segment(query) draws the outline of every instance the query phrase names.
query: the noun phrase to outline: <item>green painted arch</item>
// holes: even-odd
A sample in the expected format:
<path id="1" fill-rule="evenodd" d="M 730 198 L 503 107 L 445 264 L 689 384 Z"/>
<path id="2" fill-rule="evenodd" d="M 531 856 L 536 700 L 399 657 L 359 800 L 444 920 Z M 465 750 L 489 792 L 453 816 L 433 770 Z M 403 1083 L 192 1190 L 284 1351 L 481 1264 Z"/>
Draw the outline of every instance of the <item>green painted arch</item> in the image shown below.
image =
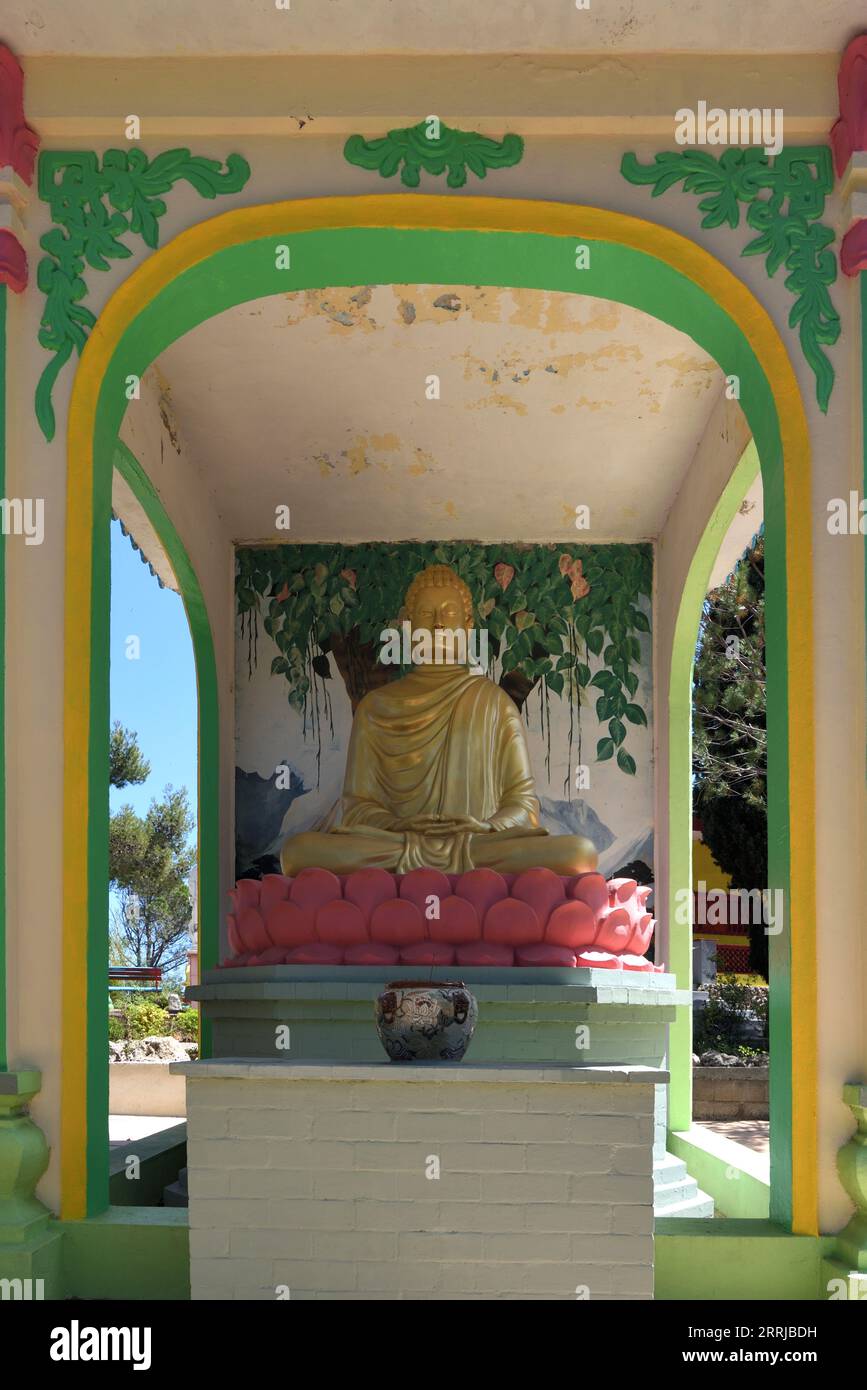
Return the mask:
<path id="1" fill-rule="evenodd" d="M 668 725 L 669 749 L 669 809 L 670 819 L 668 881 L 669 904 L 678 901 L 677 893 L 692 887 L 692 691 L 694 664 L 701 612 L 716 557 L 741 502 L 761 469 L 756 445 L 752 440 L 741 456 L 713 510 L 690 563 L 678 609 L 670 661 Z M 668 1126 L 673 1131 L 688 1130 L 692 1123 L 691 1015 L 682 1010 L 670 1030 L 671 1068 Z M 692 930 L 670 934 L 669 958 L 680 981 L 691 976 Z"/>
<path id="2" fill-rule="evenodd" d="M 744 332 L 706 290 L 654 254 L 602 239 L 582 238 L 589 251 L 589 267 L 576 275 L 574 236 L 529 232 L 355 226 L 289 232 L 240 242 L 214 252 L 181 272 L 139 312 L 120 338 L 102 378 L 96 410 L 93 475 L 93 597 L 91 626 L 93 670 L 107 669 L 108 607 L 99 600 L 100 578 L 107 566 L 110 477 L 120 425 L 128 404 L 124 387 L 128 375 L 140 376 L 162 351 L 204 320 L 246 301 L 296 290 L 364 284 L 426 283 L 524 288 L 579 293 L 629 305 L 679 329 L 705 349 L 727 374 L 740 377 L 741 402 L 761 460 L 769 522 L 767 539 L 769 759 L 773 770 L 774 861 L 769 882 L 789 887 L 786 584 L 786 532 L 781 431 L 770 383 Z M 107 804 L 107 762 L 98 745 L 108 721 L 107 693 L 96 680 L 90 710 L 89 938 L 89 968 L 98 983 L 104 969 L 97 958 L 104 945 L 104 903 L 99 889 L 107 875 L 106 818 L 92 811 Z M 102 1168 L 88 1165 L 88 1207 L 96 1213 L 106 1205 L 107 1184 Z M 104 1113 L 98 1087 L 88 1086 L 88 1153 L 93 1125 L 104 1134 Z M 681 840 L 691 827 L 688 791 L 674 805 Z M 791 1123 L 792 1073 L 778 1089 L 783 1119 Z M 787 1188 L 780 1194 L 781 1210 L 791 1212 L 791 1172 L 779 1176 Z M 278 248 L 291 244 L 291 269 L 281 269 Z M 688 742 L 682 743 L 679 768 L 688 767 Z M 103 1070 L 89 1039 L 89 1065 Z M 678 981 L 685 988 L 691 984 L 689 972 Z M 685 719 L 682 740 L 689 738 L 689 719 Z M 677 1066 L 689 1065 L 688 1056 L 674 1059 Z M 97 1030 L 98 1048 L 103 1048 L 103 1029 Z"/>

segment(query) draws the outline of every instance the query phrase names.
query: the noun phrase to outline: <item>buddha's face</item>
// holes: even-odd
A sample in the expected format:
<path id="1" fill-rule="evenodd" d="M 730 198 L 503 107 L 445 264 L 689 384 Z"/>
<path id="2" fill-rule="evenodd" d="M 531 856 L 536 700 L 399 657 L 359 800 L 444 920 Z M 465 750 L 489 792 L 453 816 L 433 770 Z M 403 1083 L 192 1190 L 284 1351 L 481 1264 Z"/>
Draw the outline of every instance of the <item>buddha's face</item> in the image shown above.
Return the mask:
<path id="1" fill-rule="evenodd" d="M 420 587 L 414 596 L 409 618 L 413 632 L 427 632 L 431 634 L 433 660 L 450 664 L 456 659 L 456 655 L 438 639 L 437 634 L 467 632 L 472 628 L 472 623 L 466 621 L 464 613 L 464 601 L 462 593 L 458 588 L 447 585 L 439 586 Z"/>
<path id="2" fill-rule="evenodd" d="M 414 598 L 413 608 L 409 616 L 414 629 L 425 630 L 433 633 L 439 629 L 456 630 L 467 627 L 464 617 L 464 605 L 462 596 L 459 590 L 448 586 L 438 587 L 431 586 L 420 588 Z"/>

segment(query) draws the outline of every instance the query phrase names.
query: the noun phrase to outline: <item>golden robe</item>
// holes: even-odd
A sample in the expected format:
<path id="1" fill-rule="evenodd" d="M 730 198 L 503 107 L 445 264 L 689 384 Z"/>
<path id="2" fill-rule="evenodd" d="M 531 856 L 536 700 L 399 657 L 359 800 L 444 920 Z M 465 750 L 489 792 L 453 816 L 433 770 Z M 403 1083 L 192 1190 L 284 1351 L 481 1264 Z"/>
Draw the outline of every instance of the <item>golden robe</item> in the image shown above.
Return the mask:
<path id="1" fill-rule="evenodd" d="M 402 873 L 421 866 L 457 873 L 481 866 L 507 871 L 544 863 L 565 874 L 595 867 L 596 855 L 591 843 L 576 836 L 549 837 L 539 823 L 540 806 L 535 794 L 525 734 L 518 709 L 508 695 L 488 677 L 465 666 L 419 665 L 408 675 L 364 696 L 354 716 L 343 792 L 341 824 L 328 832 L 309 832 L 285 841 L 282 857 L 283 872 L 293 874 L 309 863 L 344 873 L 361 866 L 374 866 Z"/>

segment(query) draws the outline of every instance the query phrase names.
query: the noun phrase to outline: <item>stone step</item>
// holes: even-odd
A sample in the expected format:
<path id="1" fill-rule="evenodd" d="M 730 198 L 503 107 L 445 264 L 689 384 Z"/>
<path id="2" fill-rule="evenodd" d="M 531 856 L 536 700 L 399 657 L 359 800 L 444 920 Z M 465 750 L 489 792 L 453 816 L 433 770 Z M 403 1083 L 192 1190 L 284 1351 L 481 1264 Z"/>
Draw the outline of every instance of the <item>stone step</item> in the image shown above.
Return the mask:
<path id="1" fill-rule="evenodd" d="M 697 1189 L 695 1195 L 680 1202 L 670 1207 L 659 1208 L 655 1206 L 654 1211 L 655 1216 L 661 1216 L 667 1218 L 712 1218 L 714 1214 L 714 1199 Z"/>
<path id="2" fill-rule="evenodd" d="M 654 1158 L 653 1168 L 654 1186 L 658 1187 L 666 1183 L 688 1180 L 688 1175 L 685 1162 L 670 1154 L 666 1153 L 661 1159 Z"/>
<path id="3" fill-rule="evenodd" d="M 697 1183 L 687 1176 L 684 1181 L 654 1185 L 654 1206 L 658 1210 L 680 1203 L 695 1196 L 698 1191 Z"/>
<path id="4" fill-rule="evenodd" d="M 664 1154 L 653 1160 L 653 1211 L 658 1216 L 713 1216 L 714 1206 L 713 1197 L 708 1197 L 686 1170 L 686 1164 L 682 1158 L 675 1158 L 675 1154 Z"/>
<path id="5" fill-rule="evenodd" d="M 655 1159 L 653 1167 L 654 1185 L 654 1213 L 659 1216 L 713 1216 L 714 1201 L 700 1190 L 697 1183 L 688 1173 L 685 1162 L 667 1153 L 660 1158 Z"/>

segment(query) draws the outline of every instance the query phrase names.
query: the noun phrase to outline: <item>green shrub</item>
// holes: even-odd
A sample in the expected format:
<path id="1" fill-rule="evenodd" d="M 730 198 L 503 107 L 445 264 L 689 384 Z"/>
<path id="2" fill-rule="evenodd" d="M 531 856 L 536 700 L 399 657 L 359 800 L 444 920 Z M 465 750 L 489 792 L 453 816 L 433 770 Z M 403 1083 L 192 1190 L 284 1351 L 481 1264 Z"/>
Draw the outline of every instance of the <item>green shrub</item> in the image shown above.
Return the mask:
<path id="1" fill-rule="evenodd" d="M 109 1041 L 124 1041 L 127 1037 L 127 1022 L 122 1018 L 109 1017 Z"/>
<path id="2" fill-rule="evenodd" d="M 168 1030 L 169 1019 L 166 1011 L 157 1004 L 150 1001 L 131 1004 L 127 1011 L 128 1026 L 126 1036 L 132 1039 L 141 1039 L 145 1037 L 165 1034 Z"/>
<path id="3" fill-rule="evenodd" d="M 708 1049 L 736 1055 L 742 1042 L 743 1026 L 751 1015 L 756 1015 L 767 1037 L 768 1001 L 768 989 L 751 985 L 734 976 L 721 976 L 716 983 L 708 987 L 708 1002 L 702 1013 L 696 1016 L 694 1050 L 700 1054 Z"/>
<path id="4" fill-rule="evenodd" d="M 182 1041 L 196 1042 L 198 1038 L 199 1026 L 199 1013 L 195 1008 L 188 1008 L 174 1016 L 170 1026 L 170 1032 Z"/>

